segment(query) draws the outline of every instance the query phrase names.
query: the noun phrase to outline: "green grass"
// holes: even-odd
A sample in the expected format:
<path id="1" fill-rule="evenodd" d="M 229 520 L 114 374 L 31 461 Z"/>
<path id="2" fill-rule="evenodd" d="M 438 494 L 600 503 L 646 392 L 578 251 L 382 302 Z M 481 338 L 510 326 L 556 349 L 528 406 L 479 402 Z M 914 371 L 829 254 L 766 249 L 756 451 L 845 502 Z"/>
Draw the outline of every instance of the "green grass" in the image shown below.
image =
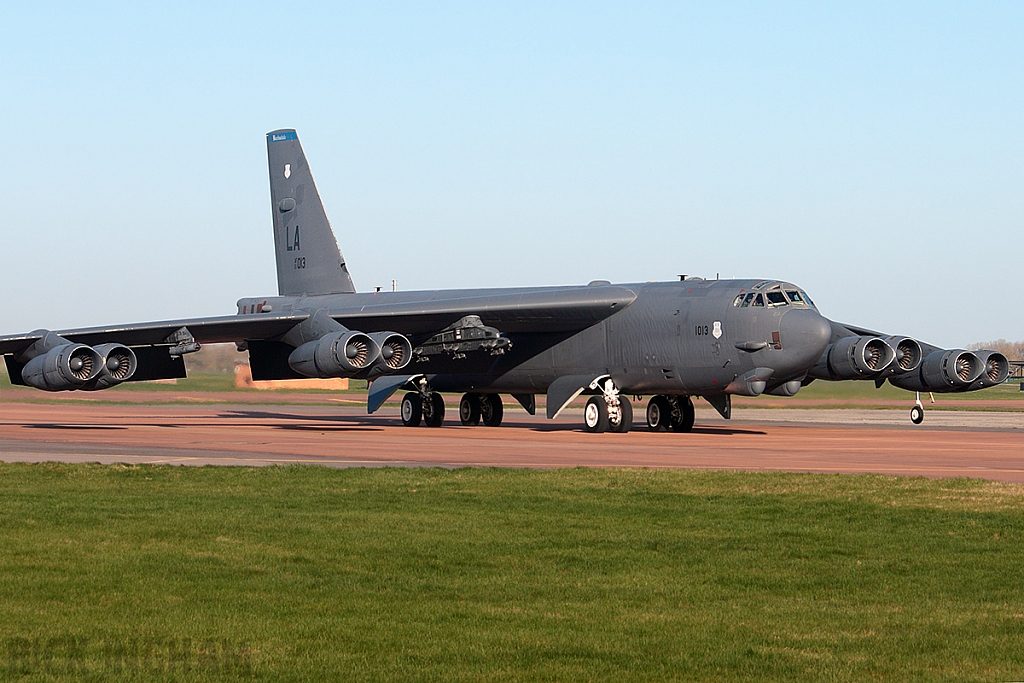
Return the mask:
<path id="1" fill-rule="evenodd" d="M 90 398 L 102 398 L 104 402 L 108 401 L 118 402 L 117 395 L 123 392 L 159 392 L 163 393 L 174 392 L 257 392 L 253 389 L 241 389 L 234 387 L 234 374 L 224 373 L 193 373 L 186 378 L 182 378 L 173 384 L 163 384 L 152 382 L 128 382 L 96 393 L 90 394 Z M 367 384 L 366 380 L 351 379 L 349 383 L 349 389 L 344 391 L 315 389 L 300 389 L 296 390 L 282 389 L 276 390 L 269 395 L 298 393 L 331 395 L 336 394 L 365 394 Z M 8 388 L 12 386 L 6 369 L 0 369 L 0 389 Z M 37 392 L 39 397 L 47 397 L 46 392 Z M 262 395 L 269 393 L 261 390 Z"/>
<path id="2" fill-rule="evenodd" d="M 197 468 L 0 464 L 0 675 L 13 679 L 457 681 L 850 680 L 1019 680 L 1024 674 L 1024 515 L 1022 487 L 968 480 L 939 481 L 862 476 L 601 470 L 332 470 L 313 468 Z"/>
<path id="3" fill-rule="evenodd" d="M 797 397 L 803 399 L 827 399 L 831 400 L 876 399 L 891 400 L 895 402 L 906 402 L 909 396 L 913 401 L 914 393 L 897 388 L 887 383 L 877 390 L 872 381 L 843 381 L 837 382 L 815 381 L 799 390 Z M 1020 391 L 1019 381 L 972 392 L 945 394 L 934 394 L 940 403 L 944 399 L 967 400 L 1024 400 L 1024 392 Z M 927 395 L 922 399 L 927 401 Z"/>

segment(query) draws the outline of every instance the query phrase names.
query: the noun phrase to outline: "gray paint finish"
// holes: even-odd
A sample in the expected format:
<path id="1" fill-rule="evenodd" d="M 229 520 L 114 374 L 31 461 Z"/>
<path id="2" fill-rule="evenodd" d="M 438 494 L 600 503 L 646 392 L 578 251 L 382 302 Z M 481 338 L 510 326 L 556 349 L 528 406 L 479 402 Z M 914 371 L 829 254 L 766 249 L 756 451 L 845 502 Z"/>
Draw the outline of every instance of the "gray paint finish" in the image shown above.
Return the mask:
<path id="1" fill-rule="evenodd" d="M 727 417 L 730 394 L 756 395 L 766 391 L 788 396 L 815 377 L 864 376 L 913 390 L 964 391 L 992 385 L 1000 376 L 1001 355 L 953 353 L 927 345 L 915 346 L 928 362 L 912 361 L 897 347 L 886 375 L 870 364 L 878 359 L 857 345 L 858 358 L 829 354 L 837 341 L 854 337 L 880 337 L 879 333 L 825 320 L 795 284 L 772 280 L 690 280 L 615 285 L 598 281 L 587 286 L 356 293 L 295 130 L 283 129 L 267 134 L 274 239 L 280 295 L 239 299 L 236 315 L 67 330 L 48 337 L 69 344 L 122 344 L 138 350 L 140 380 L 180 371 L 178 363 L 155 362 L 162 349 L 169 353 L 181 340 L 205 343 L 233 341 L 250 345 L 254 377 L 289 378 L 311 370 L 309 363 L 298 368 L 288 359 L 297 344 L 317 343 L 300 327 L 311 315 L 329 316 L 331 330 L 401 334 L 409 339 L 413 355 L 389 369 L 367 368 L 352 376 L 373 377 L 387 371 L 371 390 L 370 410 L 398 388 L 479 393 L 508 392 L 530 406 L 533 394 L 547 392 L 559 404 L 578 392 L 603 393 L 613 406 L 617 395 L 705 396 Z M 0 349 L 16 382 L 33 354 L 52 353 L 47 362 L 59 369 L 67 350 L 40 344 L 47 330 L 0 337 Z M 481 330 L 481 325 L 504 338 L 501 347 L 461 344 L 459 335 Z M 58 373 L 52 390 L 84 388 L 63 377 Z M 357 358 L 353 349 L 336 347 L 331 352 Z M 438 342 L 442 331 L 455 341 L 449 348 Z M 890 348 L 874 341 L 870 348 Z"/>

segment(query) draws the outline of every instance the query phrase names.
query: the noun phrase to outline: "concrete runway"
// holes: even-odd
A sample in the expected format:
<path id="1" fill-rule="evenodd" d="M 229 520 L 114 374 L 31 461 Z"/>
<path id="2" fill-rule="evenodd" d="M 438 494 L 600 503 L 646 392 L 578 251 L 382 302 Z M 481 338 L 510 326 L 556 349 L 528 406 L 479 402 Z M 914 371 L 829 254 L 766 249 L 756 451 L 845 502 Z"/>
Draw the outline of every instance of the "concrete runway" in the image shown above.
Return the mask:
<path id="1" fill-rule="evenodd" d="M 42 461 L 252 466 L 297 463 L 339 467 L 364 466 L 640 467 L 847 473 L 859 472 L 936 477 L 969 477 L 1024 483 L 1024 412 L 928 412 L 923 426 L 910 425 L 907 410 L 871 410 L 757 409 L 735 410 L 733 420 L 726 422 L 708 409 L 698 409 L 696 428 L 689 434 L 651 433 L 641 424 L 629 434 L 589 434 L 582 430 L 581 410 L 572 410 L 553 423 L 506 404 L 505 424 L 499 428 L 459 426 L 455 409 L 450 405 L 444 428 L 403 428 L 394 407 L 368 417 L 365 408 L 299 405 L 109 405 L 72 402 L 49 404 L 6 402 L 0 404 L 0 459 L 7 461 Z"/>

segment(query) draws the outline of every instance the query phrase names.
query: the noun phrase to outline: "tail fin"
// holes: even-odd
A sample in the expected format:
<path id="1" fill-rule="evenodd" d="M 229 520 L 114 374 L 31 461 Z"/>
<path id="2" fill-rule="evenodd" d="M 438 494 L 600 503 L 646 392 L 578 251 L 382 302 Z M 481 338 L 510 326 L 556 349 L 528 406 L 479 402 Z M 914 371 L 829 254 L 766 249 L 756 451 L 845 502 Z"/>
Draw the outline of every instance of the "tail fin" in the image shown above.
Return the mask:
<path id="1" fill-rule="evenodd" d="M 268 154 L 279 295 L 303 295 L 353 293 L 355 289 L 319 195 L 295 130 L 286 129 L 267 133 Z"/>

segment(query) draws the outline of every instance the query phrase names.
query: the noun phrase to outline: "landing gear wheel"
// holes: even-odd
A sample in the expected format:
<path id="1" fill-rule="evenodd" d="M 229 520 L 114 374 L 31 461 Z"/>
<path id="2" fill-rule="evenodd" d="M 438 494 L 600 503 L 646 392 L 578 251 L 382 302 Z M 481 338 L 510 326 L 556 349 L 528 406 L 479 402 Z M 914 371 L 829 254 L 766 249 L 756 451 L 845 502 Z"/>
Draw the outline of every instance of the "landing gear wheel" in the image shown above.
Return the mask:
<path id="1" fill-rule="evenodd" d="M 914 406 L 911 410 L 911 419 L 912 423 L 916 425 L 922 423 L 924 418 L 924 413 L 923 409 L 919 406 Z"/>
<path id="2" fill-rule="evenodd" d="M 646 419 L 648 427 L 651 431 L 668 431 L 672 409 L 668 399 L 664 396 L 660 395 L 656 395 L 650 399 L 646 412 Z"/>
<path id="3" fill-rule="evenodd" d="M 691 431 L 694 423 L 695 415 L 693 403 L 689 396 L 680 396 L 675 398 L 673 408 L 671 412 L 670 425 L 673 431 L 678 432 L 687 432 Z"/>
<path id="4" fill-rule="evenodd" d="M 459 415 L 462 425 L 467 426 L 473 426 L 479 424 L 481 416 L 481 405 L 480 397 L 476 394 L 467 393 L 461 398 L 459 406 Z"/>
<path id="5" fill-rule="evenodd" d="M 429 427 L 439 427 L 443 424 L 445 408 L 443 397 L 438 392 L 431 392 L 429 396 L 428 400 L 424 402 L 423 409 L 423 414 L 424 424 Z"/>
<path id="6" fill-rule="evenodd" d="M 584 413 L 585 425 L 588 432 L 595 433 L 601 433 L 607 431 L 609 427 L 609 418 L 607 404 L 602 396 L 592 396 L 587 402 Z"/>
<path id="7" fill-rule="evenodd" d="M 422 399 L 419 393 L 411 392 L 406 394 L 403 398 L 401 406 L 401 417 L 403 425 L 411 427 L 419 426 L 422 418 Z"/>
<path id="8" fill-rule="evenodd" d="M 633 418 L 633 414 L 632 405 L 627 397 L 620 395 L 619 398 L 620 419 L 618 424 L 610 424 L 610 431 L 618 433 L 625 433 L 629 432 L 632 426 Z"/>
<path id="9" fill-rule="evenodd" d="M 484 426 L 495 427 L 500 426 L 503 418 L 503 404 L 499 394 L 487 394 L 480 397 L 480 413 Z"/>

